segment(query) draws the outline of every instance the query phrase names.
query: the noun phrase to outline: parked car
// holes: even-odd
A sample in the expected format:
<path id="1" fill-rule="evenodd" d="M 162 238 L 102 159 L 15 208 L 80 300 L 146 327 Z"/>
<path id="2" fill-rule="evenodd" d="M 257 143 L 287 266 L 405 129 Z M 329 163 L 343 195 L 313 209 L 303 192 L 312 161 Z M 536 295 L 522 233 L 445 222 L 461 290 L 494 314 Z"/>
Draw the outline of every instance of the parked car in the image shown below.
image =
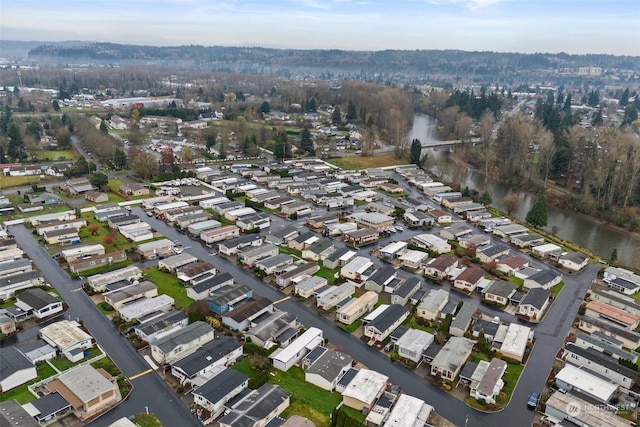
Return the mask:
<path id="1" fill-rule="evenodd" d="M 527 405 L 530 408 L 535 409 L 537 406 L 539 399 L 539 394 L 535 392 L 532 392 L 529 396 L 528 398 Z"/>

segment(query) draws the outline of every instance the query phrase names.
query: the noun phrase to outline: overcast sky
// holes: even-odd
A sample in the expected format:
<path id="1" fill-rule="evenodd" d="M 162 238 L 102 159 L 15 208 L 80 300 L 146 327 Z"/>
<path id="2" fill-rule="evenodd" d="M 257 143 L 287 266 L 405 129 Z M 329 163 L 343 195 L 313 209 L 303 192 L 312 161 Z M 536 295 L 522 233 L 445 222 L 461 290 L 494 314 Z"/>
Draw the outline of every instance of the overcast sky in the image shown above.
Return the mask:
<path id="1" fill-rule="evenodd" d="M 110 0 L 2 0 L 0 7 L 0 39 L 57 41 L 68 40 L 103 41 L 132 44 L 167 45 L 193 44 L 235 46 L 261 46 L 278 48 L 375 50 L 390 49 L 441 49 L 488 50 L 506 52 L 554 52 L 640 55 L 640 0 L 294 0 Z"/>

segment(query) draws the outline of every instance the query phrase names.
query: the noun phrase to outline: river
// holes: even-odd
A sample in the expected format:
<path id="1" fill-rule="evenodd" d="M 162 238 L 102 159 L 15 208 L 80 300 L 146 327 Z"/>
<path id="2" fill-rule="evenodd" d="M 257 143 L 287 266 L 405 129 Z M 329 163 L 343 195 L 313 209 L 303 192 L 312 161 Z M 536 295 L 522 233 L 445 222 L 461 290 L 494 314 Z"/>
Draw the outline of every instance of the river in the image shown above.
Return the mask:
<path id="1" fill-rule="evenodd" d="M 640 268 L 640 236 L 625 231 L 602 223 L 589 217 L 577 214 L 573 212 L 549 206 L 548 211 L 548 225 L 544 228 L 565 240 L 574 242 L 607 259 L 611 256 L 613 250 L 617 249 L 618 261 L 622 264 Z M 483 174 L 453 161 L 450 157 L 448 148 L 428 148 L 429 160 L 428 164 L 431 171 L 445 179 L 460 183 L 463 189 L 466 185 L 471 189 L 488 190 L 493 200 L 492 205 L 499 209 L 504 210 L 502 201 L 506 195 L 512 192 L 512 188 L 505 184 L 491 181 L 486 182 Z M 414 119 L 413 126 L 408 136 L 410 140 L 416 137 L 422 141 L 440 140 L 437 133 L 435 119 L 427 115 L 416 114 Z M 523 220 L 536 198 L 529 194 L 521 193 L 522 203 L 520 209 L 514 215 Z"/>

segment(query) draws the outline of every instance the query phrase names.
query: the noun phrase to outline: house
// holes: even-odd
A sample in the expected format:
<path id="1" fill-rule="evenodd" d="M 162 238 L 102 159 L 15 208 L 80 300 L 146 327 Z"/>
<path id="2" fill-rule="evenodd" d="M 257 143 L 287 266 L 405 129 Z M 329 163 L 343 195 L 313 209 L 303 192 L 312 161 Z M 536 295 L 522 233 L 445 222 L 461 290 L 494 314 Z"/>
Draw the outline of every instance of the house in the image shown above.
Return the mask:
<path id="1" fill-rule="evenodd" d="M 70 179 L 64 184 L 62 188 L 67 192 L 72 195 L 82 194 L 88 191 L 95 190 L 95 187 L 89 182 L 88 178 L 83 177 L 79 178 Z"/>
<path id="2" fill-rule="evenodd" d="M 449 293 L 443 289 L 432 289 L 429 293 L 418 305 L 416 309 L 416 316 L 429 321 L 435 320 L 439 318 L 441 312 L 449 300 Z"/>
<path id="3" fill-rule="evenodd" d="M 399 241 L 397 242 L 392 242 L 383 247 L 380 251 L 380 257 L 382 258 L 393 259 L 404 252 L 409 244 L 404 241 Z"/>
<path id="4" fill-rule="evenodd" d="M 429 226 L 433 225 L 434 219 L 429 215 L 423 212 L 419 211 L 412 211 L 408 212 L 404 212 L 403 219 L 405 223 L 408 227 L 422 227 Z"/>
<path id="5" fill-rule="evenodd" d="M 399 185 L 387 182 L 383 184 L 379 187 L 382 191 L 393 194 L 402 194 L 405 190 L 400 186 Z"/>
<path id="6" fill-rule="evenodd" d="M 354 362 L 353 358 L 343 352 L 331 350 L 326 350 L 319 358 L 315 360 L 313 364 L 305 370 L 305 381 L 306 381 L 330 392 L 334 390 L 338 382 L 352 366 Z"/>
<path id="7" fill-rule="evenodd" d="M 429 257 L 428 253 L 422 251 L 406 249 L 398 253 L 397 258 L 400 262 L 402 266 L 411 269 L 415 270 L 419 269 L 428 258 Z"/>
<path id="8" fill-rule="evenodd" d="M 505 273 L 509 275 L 514 275 L 516 271 L 517 271 L 525 267 L 529 267 L 530 264 L 528 260 L 518 256 L 510 256 L 496 261 L 496 270 Z"/>
<path id="9" fill-rule="evenodd" d="M 243 302 L 234 309 L 222 316 L 222 323 L 224 324 L 233 330 L 244 331 L 250 327 L 253 320 L 266 313 L 271 314 L 274 309 L 272 301 L 267 298 L 258 296 L 259 297 L 252 297 L 243 301 Z"/>
<path id="10" fill-rule="evenodd" d="M 478 259 L 483 263 L 488 263 L 492 262 L 501 257 L 509 255 L 510 250 L 508 246 L 500 244 L 491 245 L 478 247 L 477 246 L 475 254 Z"/>
<path id="11" fill-rule="evenodd" d="M 544 237 L 538 234 L 532 234 L 527 233 L 515 235 L 510 238 L 510 243 L 520 248 L 527 248 L 544 244 Z"/>
<path id="12" fill-rule="evenodd" d="M 174 310 L 160 315 L 154 314 L 142 319 L 138 319 L 139 323 L 134 326 L 134 333 L 143 340 L 151 344 L 160 338 L 171 333 L 188 325 L 188 318 L 186 314 L 178 310 Z"/>
<path id="13" fill-rule="evenodd" d="M 51 393 L 58 392 L 66 401 L 70 403 L 74 410 L 83 414 L 85 417 L 99 412 L 113 405 L 122 399 L 118 387 L 116 380 L 109 375 L 103 368 L 96 369 L 89 365 L 79 365 L 65 371 L 55 379 L 45 384 L 45 388 Z"/>
<path id="14" fill-rule="evenodd" d="M 257 262 L 262 259 L 271 257 L 279 254 L 279 250 L 277 246 L 270 243 L 268 243 L 263 245 L 255 247 L 256 246 L 248 246 L 243 248 L 238 251 L 238 261 L 246 265 L 253 265 Z"/>
<path id="15" fill-rule="evenodd" d="M 451 255 L 441 255 L 436 258 L 428 262 L 425 266 L 425 274 L 429 276 L 433 277 L 437 280 L 444 280 L 448 275 L 451 271 L 459 266 L 459 259 Z"/>
<path id="16" fill-rule="evenodd" d="M 303 250 L 301 254 L 302 258 L 306 260 L 312 261 L 316 261 L 323 260 L 329 255 L 335 251 L 335 246 L 332 240 L 325 238 L 317 241 L 313 243 Z"/>
<path id="17" fill-rule="evenodd" d="M 84 350 L 94 347 L 93 338 L 88 333 L 81 329 L 79 324 L 74 321 L 65 320 L 50 324 L 40 329 L 40 335 L 42 339 L 56 349 L 63 355 L 73 363 L 84 358 Z"/>
<path id="18" fill-rule="evenodd" d="M 320 269 L 317 263 L 307 262 L 285 272 L 284 272 L 277 276 L 276 281 L 277 286 L 282 289 L 287 287 L 291 285 L 294 280 L 305 275 L 312 275 Z"/>
<path id="19" fill-rule="evenodd" d="M 394 212 L 395 208 L 394 206 L 390 204 L 391 203 L 386 204 L 375 202 L 367 204 L 366 207 L 366 211 L 369 212 L 374 212 L 389 216 Z"/>
<path id="20" fill-rule="evenodd" d="M 619 363 L 617 359 L 603 352 L 591 347 L 587 348 L 582 348 L 570 342 L 565 345 L 563 358 L 569 364 L 588 370 L 611 380 L 619 386 L 629 389 L 634 386 L 638 377 L 638 372 Z"/>
<path id="21" fill-rule="evenodd" d="M 343 247 L 336 250 L 330 254 L 325 257 L 323 263 L 323 267 L 330 269 L 334 269 L 345 265 L 356 256 L 356 252 L 346 247 Z"/>
<path id="22" fill-rule="evenodd" d="M 464 225 L 460 224 L 456 224 L 442 229 L 439 234 L 443 239 L 450 240 L 458 240 L 465 236 L 471 235 L 474 231 L 472 229 Z"/>
<path id="23" fill-rule="evenodd" d="M 42 235 L 46 243 L 52 245 L 58 244 L 59 245 L 64 245 L 75 244 L 80 242 L 80 238 L 77 229 L 61 229 L 59 230 L 53 230 L 47 231 Z"/>
<path id="24" fill-rule="evenodd" d="M 71 219 L 73 220 L 55 221 L 50 221 L 42 222 L 35 227 L 36 233 L 41 236 L 46 232 L 49 231 L 65 229 L 73 229 L 78 230 L 87 225 L 86 220 L 82 219 Z M 91 246 L 98 246 L 96 245 L 88 245 Z"/>
<path id="25" fill-rule="evenodd" d="M 197 301 L 206 299 L 214 292 L 226 286 L 230 286 L 234 284 L 234 278 L 230 273 L 226 272 L 205 279 L 200 281 L 187 288 L 187 296 Z"/>
<path id="26" fill-rule="evenodd" d="M 50 317 L 63 312 L 63 302 L 51 294 L 39 288 L 32 289 L 27 289 L 16 296 L 16 306 L 26 312 L 33 314 L 38 319 Z"/>
<path id="27" fill-rule="evenodd" d="M 459 337 L 463 337 L 469 327 L 477 309 L 477 304 L 470 301 L 467 301 L 461 306 L 450 324 L 449 333 L 454 336 Z"/>
<path id="28" fill-rule="evenodd" d="M 385 310 L 371 321 L 366 324 L 364 328 L 364 336 L 368 337 L 375 342 L 382 342 L 408 317 L 409 313 L 402 305 L 392 304 Z"/>
<path id="29" fill-rule="evenodd" d="M 282 245 L 295 238 L 300 234 L 296 228 L 290 227 L 286 227 L 279 230 L 271 232 L 265 236 L 266 242 L 271 243 L 278 245 Z"/>
<path id="30" fill-rule="evenodd" d="M 407 394 L 402 393 L 398 398 L 392 408 L 384 424 L 385 427 L 393 427 L 424 426 L 429 425 L 429 420 L 431 415 L 435 410 L 432 406 L 427 404 L 422 400 L 411 396 Z"/>
<path id="31" fill-rule="evenodd" d="M 200 321 L 196 321 L 181 329 L 175 331 L 157 340 L 151 345 L 151 355 L 157 363 L 171 363 L 193 352 L 214 339 L 214 329 L 207 323 Z"/>
<path id="32" fill-rule="evenodd" d="M 504 382 L 502 379 L 507 367 L 507 363 L 503 360 L 495 358 L 492 358 L 491 362 L 481 361 L 488 364 L 480 382 L 472 382 L 470 389 L 470 396 L 479 401 L 483 401 L 487 403 L 495 403 L 497 397 L 504 386 Z"/>
<path id="33" fill-rule="evenodd" d="M 218 375 L 225 371 L 227 366 L 234 364 L 239 358 L 243 356 L 243 348 L 241 344 L 232 337 L 223 335 L 204 345 L 192 353 L 178 360 L 171 363 L 171 374 L 179 380 L 180 384 L 190 384 L 197 387 L 202 385 Z"/>
<path id="34" fill-rule="evenodd" d="M 203 222 L 208 220 L 212 217 L 208 213 L 204 212 L 196 213 L 188 215 L 182 216 L 175 221 L 175 225 L 178 229 L 183 230 L 188 230 L 188 227 L 194 224 Z"/>
<path id="35" fill-rule="evenodd" d="M 253 290 L 246 285 L 241 284 L 239 285 L 225 285 L 214 291 L 210 295 L 206 300 L 211 310 L 221 315 L 225 314 L 229 311 L 234 309 L 236 305 L 253 296 Z"/>
<path id="36" fill-rule="evenodd" d="M 395 344 L 399 355 L 404 358 L 412 361 L 418 364 L 422 361 L 424 351 L 434 342 L 434 338 L 433 334 L 417 329 L 410 329 L 400 337 Z"/>
<path id="37" fill-rule="evenodd" d="M 57 392 L 53 392 L 39 398 L 25 405 L 28 408 L 34 419 L 40 423 L 45 423 L 48 421 L 58 418 L 64 417 L 71 408 L 71 404 Z"/>
<path id="38" fill-rule="evenodd" d="M 378 302 L 379 294 L 373 291 L 368 291 L 359 297 L 351 300 L 336 311 L 336 319 L 340 322 L 349 325 L 356 321 L 359 318 L 372 310 L 377 302 Z"/>
<path id="39" fill-rule="evenodd" d="M 571 271 L 576 272 L 581 270 L 587 266 L 589 262 L 589 257 L 581 253 L 577 252 L 571 252 L 560 255 L 558 259 L 558 263 L 563 267 Z"/>
<path id="40" fill-rule="evenodd" d="M 617 394 L 619 386 L 607 379 L 603 378 L 599 375 L 593 374 L 586 370 L 570 364 L 566 364 L 556 375 L 555 380 L 558 387 L 564 391 L 570 392 L 574 390 L 585 396 L 590 400 L 605 404 L 609 403 L 613 397 Z"/>
<path id="41" fill-rule="evenodd" d="M 413 294 L 421 287 L 421 282 L 419 278 L 413 276 L 406 279 L 397 287 L 393 291 L 391 295 L 391 304 L 396 304 L 404 306 L 408 303 Z"/>
<path id="42" fill-rule="evenodd" d="M 4 393 L 30 381 L 38 377 L 35 366 L 27 357 L 13 346 L 0 347 L 0 390 Z"/>
<path id="43" fill-rule="evenodd" d="M 326 278 L 318 276 L 310 276 L 299 282 L 295 284 L 295 294 L 300 296 L 305 299 L 312 297 L 315 293 L 315 291 L 327 285 L 328 281 Z"/>
<path id="44" fill-rule="evenodd" d="M 570 423 L 575 425 L 588 426 L 628 427 L 629 421 L 618 416 L 613 412 L 605 410 L 593 411 L 584 411 L 579 408 L 588 408 L 593 404 L 591 399 L 584 399 L 577 395 L 572 393 L 563 393 L 556 390 L 545 403 L 545 416 L 550 419 L 557 420 L 562 424 Z"/>
<path id="45" fill-rule="evenodd" d="M 275 351 L 269 356 L 275 368 L 285 372 L 300 361 L 303 357 L 316 348 L 324 343 L 323 332 L 322 330 L 314 327 L 309 327 L 305 332 L 292 342 L 286 348 L 280 348 Z"/>
<path id="46" fill-rule="evenodd" d="M 640 317 L 626 311 L 596 300 L 587 302 L 585 314 L 592 317 L 603 319 L 617 326 L 632 330 L 636 329 L 639 323 Z"/>
<path id="47" fill-rule="evenodd" d="M 513 236 L 527 233 L 529 231 L 528 228 L 519 224 L 507 224 L 503 225 L 497 226 L 493 228 L 493 234 L 501 238 L 509 238 Z"/>
<path id="48" fill-rule="evenodd" d="M 429 215 L 433 217 L 438 224 L 447 224 L 452 222 L 452 218 L 450 213 L 440 209 L 434 209 L 429 212 Z"/>
<path id="49" fill-rule="evenodd" d="M 337 286 L 332 286 L 316 296 L 316 306 L 323 310 L 329 310 L 342 301 L 351 297 L 355 291 L 355 284 L 351 282 L 346 282 Z"/>
<path id="50" fill-rule="evenodd" d="M 342 393 L 343 399 L 343 404 L 358 411 L 367 410 L 371 409 L 375 403 L 385 391 L 389 378 L 385 375 L 369 369 L 360 369 L 346 387 Z"/>
<path id="51" fill-rule="evenodd" d="M 27 271 L 25 272 L 20 272 L 16 274 L 0 277 L 0 299 L 6 300 L 14 297 L 16 292 L 20 290 L 42 285 L 44 284 L 44 279 L 40 271 Z M 31 263 L 27 260 L 26 264 L 31 269 Z M 8 264 L 14 264 L 13 263 L 6 263 Z"/>
<path id="52" fill-rule="evenodd" d="M 357 212 L 349 216 L 349 218 L 353 219 L 356 223 L 365 228 L 370 228 L 374 229 L 378 231 L 382 231 L 387 229 L 392 225 L 394 221 L 393 217 L 375 212 Z"/>
<path id="53" fill-rule="evenodd" d="M 473 292 L 476 288 L 476 287 L 484 277 L 485 273 L 482 269 L 475 267 L 466 267 L 461 273 L 456 276 L 453 283 L 453 287 L 465 293 L 469 294 Z"/>
<path id="54" fill-rule="evenodd" d="M 345 237 L 345 241 L 349 244 L 355 246 L 362 246 L 370 244 L 378 241 L 380 235 L 378 230 L 371 228 L 365 228 L 363 229 L 357 230 L 344 233 Z"/>
<path id="55" fill-rule="evenodd" d="M 487 245 L 491 244 L 491 238 L 484 234 L 470 234 L 460 237 L 458 240 L 460 246 L 467 249 L 474 250 Z"/>
<path id="56" fill-rule="evenodd" d="M 278 386 L 273 384 L 264 384 L 260 388 L 253 390 L 236 401 L 228 408 L 229 412 L 221 418 L 219 420 L 220 427 L 264 427 L 285 410 L 290 405 L 290 394 Z"/>
<path id="57" fill-rule="evenodd" d="M 483 291 L 483 296 L 484 300 L 496 303 L 500 305 L 505 306 L 509 303 L 511 297 L 516 293 L 517 287 L 515 284 L 502 280 L 495 280 L 490 283 Z"/>
<path id="58" fill-rule="evenodd" d="M 286 331 L 297 331 L 297 320 L 295 316 L 287 312 L 281 311 L 275 311 L 265 318 L 261 318 L 261 321 L 253 326 L 244 333 L 244 339 L 262 347 L 268 349 L 277 344 L 279 342 L 284 349 L 289 343 L 281 343 L 279 339 Z"/>
<path id="59" fill-rule="evenodd" d="M 149 195 L 150 193 L 149 188 L 137 183 L 128 183 L 130 184 L 125 184 L 120 187 L 118 191 L 122 194 L 128 196 L 133 196 L 135 197 Z"/>
<path id="60" fill-rule="evenodd" d="M 372 274 L 369 278 L 365 280 L 364 285 L 365 289 L 374 291 L 379 293 L 384 291 L 386 286 L 393 280 L 397 277 L 397 270 L 392 266 L 388 265 L 379 269 Z"/>
<path id="61" fill-rule="evenodd" d="M 75 260 L 69 262 L 69 268 L 72 273 L 80 273 L 103 266 L 110 265 L 128 260 L 127 259 L 127 253 L 123 250 L 120 251 L 112 252 L 100 255 L 91 256 Z"/>
<path id="62" fill-rule="evenodd" d="M 273 274 L 280 269 L 289 265 L 293 263 L 293 258 L 291 255 L 282 253 L 284 254 L 279 254 L 259 260 L 255 263 L 255 268 L 264 272 L 265 275 L 269 275 Z"/>
<path id="63" fill-rule="evenodd" d="M 522 363 L 526 352 L 528 342 L 532 340 L 533 333 L 530 327 L 514 323 L 512 323 L 508 326 L 506 335 L 499 346 L 499 349 L 503 356 L 517 361 Z M 496 343 L 497 339 L 494 339 L 494 347 L 498 347 Z"/>
<path id="64" fill-rule="evenodd" d="M 130 266 L 101 274 L 93 275 L 89 277 L 87 283 L 95 292 L 104 292 L 108 285 L 125 280 L 131 282 L 140 279 L 142 276 L 142 272 L 137 266 Z"/>
<path id="65" fill-rule="evenodd" d="M 205 231 L 221 227 L 221 222 L 216 220 L 209 219 L 202 221 L 191 223 L 187 228 L 189 234 L 193 236 L 199 236 Z"/>
<path id="66" fill-rule="evenodd" d="M 548 290 L 562 281 L 562 274 L 552 270 L 542 270 L 530 276 L 524 280 L 524 287 L 528 289 L 532 289 L 538 287 Z"/>
<path id="67" fill-rule="evenodd" d="M 640 305 L 632 298 L 612 290 L 608 290 L 590 289 L 590 298 L 593 300 L 597 300 L 629 312 L 635 315 L 640 315 Z"/>
<path id="68" fill-rule="evenodd" d="M 163 269 L 169 272 L 175 272 L 178 268 L 197 262 L 198 258 L 190 254 L 186 253 L 183 253 L 175 255 L 159 260 L 158 263 L 158 268 Z"/>
<path id="69" fill-rule="evenodd" d="M 123 287 L 113 291 L 106 292 L 104 295 L 104 301 L 115 309 L 118 310 L 128 303 L 145 298 L 152 298 L 158 295 L 158 291 L 156 285 L 149 281 L 143 281 L 143 282 Z"/>
<path id="70" fill-rule="evenodd" d="M 175 245 L 171 240 L 167 239 L 158 240 L 138 245 L 137 252 L 142 256 L 148 259 L 152 259 L 158 256 L 163 255 L 169 255 L 175 253 Z"/>
<path id="71" fill-rule="evenodd" d="M 467 338 L 453 336 L 448 340 L 437 354 L 431 363 L 431 375 L 453 382 L 458 375 L 463 366 L 471 354 L 475 343 Z"/>
<path id="72" fill-rule="evenodd" d="M 531 249 L 532 254 L 537 256 L 543 259 L 548 258 L 552 255 L 558 255 L 562 253 L 562 249 L 560 246 L 553 244 L 543 244 L 541 245 L 533 246 Z"/>
<path id="73" fill-rule="evenodd" d="M 425 234 L 414 235 L 410 240 L 412 244 L 413 244 L 420 248 L 426 249 L 426 250 L 440 254 L 446 253 L 451 251 L 451 247 L 449 243 L 445 240 L 437 236 L 430 234 Z"/>
<path id="74" fill-rule="evenodd" d="M 233 369 L 225 368 L 222 372 L 191 392 L 195 403 L 199 406 L 211 412 L 210 419 L 214 419 L 223 414 L 227 403 L 248 388 L 248 377 L 238 371 Z"/>
<path id="75" fill-rule="evenodd" d="M 251 234 L 234 238 L 230 240 L 226 240 L 218 244 L 218 252 L 228 256 L 232 256 L 238 254 L 239 250 L 248 246 L 259 246 L 263 243 L 263 238 L 257 234 Z"/>
<path id="76" fill-rule="evenodd" d="M 0 263 L 0 278 L 4 278 L 10 276 L 15 276 L 24 273 L 28 272 L 33 271 L 32 260 L 24 258 L 25 259 L 20 259 L 9 262 Z"/>
<path id="77" fill-rule="evenodd" d="M 368 257 L 357 256 L 340 269 L 340 275 L 347 279 L 357 281 L 359 282 L 367 279 L 373 272 L 374 264 Z"/>
<path id="78" fill-rule="evenodd" d="M 240 236 L 240 228 L 234 225 L 226 226 L 205 231 L 200 233 L 200 238 L 205 244 L 209 245 L 226 240 L 227 239 L 238 237 Z"/>
<path id="79" fill-rule="evenodd" d="M 634 273 L 628 270 L 622 268 L 609 266 L 605 270 L 603 280 L 610 288 L 623 293 L 627 295 L 631 295 L 640 290 L 640 275 Z"/>
<path id="80" fill-rule="evenodd" d="M 191 285 L 202 280 L 208 279 L 216 274 L 216 269 L 210 264 L 199 260 L 198 262 L 180 267 L 176 270 L 176 275 L 180 282 L 185 285 Z"/>
<path id="81" fill-rule="evenodd" d="M 586 315 L 584 315 L 579 318 L 578 328 L 591 334 L 598 333 L 610 338 L 621 342 L 625 348 L 635 348 L 640 347 L 640 333 L 627 329 L 604 319 L 599 318 Z"/>
<path id="82" fill-rule="evenodd" d="M 85 199 L 91 202 L 96 203 L 104 203 L 109 201 L 109 197 L 107 193 L 100 192 L 92 190 L 84 192 L 84 195 Z"/>
<path id="83" fill-rule="evenodd" d="M 143 298 L 133 301 L 128 304 L 122 306 L 118 311 L 119 316 L 126 321 L 131 321 L 135 319 L 139 319 L 149 314 L 160 312 L 167 312 L 171 311 L 174 305 L 174 299 L 168 295 L 163 294 L 150 298 Z"/>
<path id="84" fill-rule="evenodd" d="M 517 314 L 528 317 L 532 321 L 541 320 L 543 314 L 549 305 L 551 293 L 547 290 L 542 288 L 533 288 L 527 292 L 520 302 L 518 306 Z"/>

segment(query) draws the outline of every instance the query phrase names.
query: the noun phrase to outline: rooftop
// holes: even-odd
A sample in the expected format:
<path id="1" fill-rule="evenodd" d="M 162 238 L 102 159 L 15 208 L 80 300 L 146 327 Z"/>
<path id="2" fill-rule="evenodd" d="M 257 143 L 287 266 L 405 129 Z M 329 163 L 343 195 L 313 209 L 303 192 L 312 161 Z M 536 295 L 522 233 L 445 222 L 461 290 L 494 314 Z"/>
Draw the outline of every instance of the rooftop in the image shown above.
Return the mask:
<path id="1" fill-rule="evenodd" d="M 385 389 L 389 378 L 387 376 L 372 370 L 366 369 L 360 369 L 351 382 L 346 387 L 342 394 L 345 397 L 349 397 L 369 405 L 373 404 L 373 403 L 378 396 L 381 390 Z"/>

